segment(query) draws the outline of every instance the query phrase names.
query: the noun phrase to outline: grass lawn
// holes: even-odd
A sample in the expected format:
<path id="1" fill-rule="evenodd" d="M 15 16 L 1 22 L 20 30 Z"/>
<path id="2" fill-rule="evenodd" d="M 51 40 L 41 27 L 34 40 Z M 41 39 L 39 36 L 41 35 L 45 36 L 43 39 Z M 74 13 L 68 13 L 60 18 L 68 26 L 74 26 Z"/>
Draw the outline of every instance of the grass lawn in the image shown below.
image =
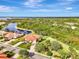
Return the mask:
<path id="1" fill-rule="evenodd" d="M 15 41 L 13 41 L 9 44 L 13 45 L 17 44 L 19 42 L 24 41 L 23 38 L 17 38 L 16 40 L 15 38 Z"/>
<path id="2" fill-rule="evenodd" d="M 23 59 L 20 55 L 17 59 Z M 29 59 L 29 57 L 25 58 L 28 59 Z"/>
<path id="3" fill-rule="evenodd" d="M 24 44 L 20 44 L 18 47 L 26 49 L 30 49 L 31 43 L 22 43 Z"/>

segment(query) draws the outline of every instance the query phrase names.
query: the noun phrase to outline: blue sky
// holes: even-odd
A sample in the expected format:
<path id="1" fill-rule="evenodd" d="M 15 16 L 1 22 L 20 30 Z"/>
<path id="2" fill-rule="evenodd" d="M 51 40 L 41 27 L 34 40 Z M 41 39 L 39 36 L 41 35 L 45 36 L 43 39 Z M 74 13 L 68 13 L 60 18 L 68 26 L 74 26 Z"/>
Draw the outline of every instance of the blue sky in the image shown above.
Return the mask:
<path id="1" fill-rule="evenodd" d="M 79 0 L 0 0 L 0 16 L 79 16 Z"/>

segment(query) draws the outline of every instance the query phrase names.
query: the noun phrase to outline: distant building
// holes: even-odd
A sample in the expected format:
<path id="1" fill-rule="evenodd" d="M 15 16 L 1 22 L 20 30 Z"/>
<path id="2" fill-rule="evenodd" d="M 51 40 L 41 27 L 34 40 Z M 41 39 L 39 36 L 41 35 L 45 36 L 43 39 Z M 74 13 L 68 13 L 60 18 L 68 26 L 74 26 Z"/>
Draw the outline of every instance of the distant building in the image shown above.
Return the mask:
<path id="1" fill-rule="evenodd" d="M 0 17 L 0 20 L 10 20 L 15 18 L 7 17 Z"/>

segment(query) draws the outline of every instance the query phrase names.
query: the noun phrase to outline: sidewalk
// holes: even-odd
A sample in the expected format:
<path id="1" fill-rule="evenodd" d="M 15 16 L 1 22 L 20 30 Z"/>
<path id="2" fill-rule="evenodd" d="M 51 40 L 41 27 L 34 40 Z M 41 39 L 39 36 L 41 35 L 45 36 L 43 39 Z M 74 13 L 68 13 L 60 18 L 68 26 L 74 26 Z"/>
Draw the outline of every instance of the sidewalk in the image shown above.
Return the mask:
<path id="1" fill-rule="evenodd" d="M 4 43 L 4 44 L 8 44 L 16 39 L 11 39 L 11 40 Z"/>
<path id="2" fill-rule="evenodd" d="M 15 54 L 12 58 L 16 59 L 19 55 L 20 54 Z"/>

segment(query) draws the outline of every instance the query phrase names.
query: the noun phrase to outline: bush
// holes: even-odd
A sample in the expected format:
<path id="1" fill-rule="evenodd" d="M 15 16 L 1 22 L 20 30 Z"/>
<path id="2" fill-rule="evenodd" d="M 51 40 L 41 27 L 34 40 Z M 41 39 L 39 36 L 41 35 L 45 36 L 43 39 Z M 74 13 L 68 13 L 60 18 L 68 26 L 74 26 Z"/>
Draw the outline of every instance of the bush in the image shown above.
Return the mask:
<path id="1" fill-rule="evenodd" d="M 6 47 L 1 46 L 3 47 L 0 47 L 0 50 L 4 49 Z"/>
<path id="2" fill-rule="evenodd" d="M 3 53 L 7 54 L 7 57 L 11 58 L 15 53 L 11 51 L 7 51 Z"/>
<path id="3" fill-rule="evenodd" d="M 58 50 L 63 48 L 61 44 L 56 41 L 53 41 L 51 44 L 51 49 L 57 51 L 58 51 Z"/>
<path id="4" fill-rule="evenodd" d="M 21 49 L 23 50 L 20 50 L 19 54 L 21 55 L 22 59 L 25 59 L 29 57 L 29 52 L 25 49 Z"/>
<path id="5" fill-rule="evenodd" d="M 47 47 L 51 46 L 50 40 L 46 40 L 44 43 L 46 47 L 47 45 Z"/>
<path id="6" fill-rule="evenodd" d="M 71 57 L 71 52 L 66 51 L 62 50 L 59 50 L 59 54 L 61 55 L 61 59 L 66 59 Z"/>
<path id="7" fill-rule="evenodd" d="M 47 50 L 44 48 L 46 48 L 44 44 L 42 43 L 38 43 L 36 46 L 36 51 L 41 52 Z"/>
<path id="8" fill-rule="evenodd" d="M 0 38 L 1 39 L 3 39 L 2 35 Z"/>
<path id="9" fill-rule="evenodd" d="M 0 30 L 4 27 L 0 25 Z"/>
<path id="10" fill-rule="evenodd" d="M 52 56 L 54 54 L 50 51 L 48 51 L 47 54 L 48 56 Z"/>
<path id="11" fill-rule="evenodd" d="M 66 59 L 71 57 L 71 54 L 69 53 L 63 53 L 61 57 L 61 59 Z"/>
<path id="12" fill-rule="evenodd" d="M 41 42 L 45 40 L 46 39 L 42 38 L 37 41 L 40 42 Z"/>
<path id="13" fill-rule="evenodd" d="M 71 57 L 74 59 L 79 59 L 79 53 L 77 53 L 77 52 L 73 47 L 69 47 L 69 49 L 71 53 Z"/>

